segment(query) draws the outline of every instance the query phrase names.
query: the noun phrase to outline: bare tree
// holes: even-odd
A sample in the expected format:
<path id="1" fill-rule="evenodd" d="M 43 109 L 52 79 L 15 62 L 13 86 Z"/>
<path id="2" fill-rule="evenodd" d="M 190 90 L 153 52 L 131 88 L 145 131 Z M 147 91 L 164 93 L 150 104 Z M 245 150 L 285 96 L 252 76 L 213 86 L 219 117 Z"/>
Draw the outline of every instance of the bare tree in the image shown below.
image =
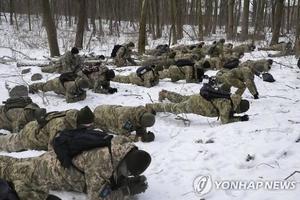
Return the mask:
<path id="1" fill-rule="evenodd" d="M 146 17 L 148 4 L 148 0 L 143 0 L 142 5 L 141 15 L 140 20 L 139 37 L 138 44 L 138 52 L 139 54 L 143 54 L 145 52 L 146 36 Z"/>
<path id="2" fill-rule="evenodd" d="M 241 38 L 243 41 L 247 39 L 248 37 L 249 20 L 249 9 L 250 1 L 248 0 L 244 0 L 243 14 L 242 23 L 242 27 Z"/>
<path id="3" fill-rule="evenodd" d="M 42 0 L 42 4 L 43 16 L 44 24 L 47 32 L 49 48 L 50 48 L 50 53 L 51 57 L 60 55 L 59 50 L 57 39 L 57 36 L 55 24 L 53 20 L 50 7 L 49 0 Z"/>
<path id="4" fill-rule="evenodd" d="M 280 31 L 282 18 L 283 11 L 284 5 L 284 0 L 276 0 L 276 7 L 274 21 L 274 26 L 275 24 L 274 29 L 272 35 L 271 45 L 276 44 L 278 43 Z"/>
<path id="5" fill-rule="evenodd" d="M 234 8 L 235 0 L 228 0 L 228 18 L 227 33 L 227 39 L 233 39 L 234 37 L 234 29 L 233 31 L 234 27 Z"/>
<path id="6" fill-rule="evenodd" d="M 79 48 L 83 48 L 83 39 L 85 26 L 86 18 L 86 0 L 77 0 L 78 6 L 78 17 L 79 19 L 77 25 L 76 37 L 75 42 L 75 46 Z"/>

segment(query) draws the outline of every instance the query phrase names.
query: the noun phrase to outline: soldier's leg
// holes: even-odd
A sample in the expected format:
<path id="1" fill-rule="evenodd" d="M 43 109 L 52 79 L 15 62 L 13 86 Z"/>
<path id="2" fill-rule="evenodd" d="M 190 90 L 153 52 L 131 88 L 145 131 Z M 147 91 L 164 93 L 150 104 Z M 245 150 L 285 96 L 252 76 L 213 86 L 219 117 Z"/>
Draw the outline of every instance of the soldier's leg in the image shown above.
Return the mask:
<path id="1" fill-rule="evenodd" d="M 117 67 L 122 67 L 126 66 L 126 59 L 124 58 L 115 58 L 115 63 Z"/>
<path id="2" fill-rule="evenodd" d="M 159 92 L 159 100 L 161 101 L 165 99 L 167 99 L 173 103 L 179 103 L 185 101 L 190 97 L 188 96 L 186 96 L 178 94 L 178 93 L 165 90 L 163 90 Z"/>
<path id="3" fill-rule="evenodd" d="M 61 65 L 59 64 L 52 64 L 54 65 L 46 66 L 41 68 L 41 71 L 47 73 L 52 73 L 59 72 L 61 67 Z"/>
<path id="4" fill-rule="evenodd" d="M 26 138 L 23 137 L 23 134 L 19 133 L 15 133 L 11 134 L 5 135 L 0 136 L 0 149 L 1 151 L 14 152 L 22 151 L 27 149 L 25 144 L 26 142 Z"/>
<path id="5" fill-rule="evenodd" d="M 114 76 L 116 77 L 111 81 L 122 83 L 131 83 L 130 77 L 128 76 L 116 75 L 118 76 Z"/>

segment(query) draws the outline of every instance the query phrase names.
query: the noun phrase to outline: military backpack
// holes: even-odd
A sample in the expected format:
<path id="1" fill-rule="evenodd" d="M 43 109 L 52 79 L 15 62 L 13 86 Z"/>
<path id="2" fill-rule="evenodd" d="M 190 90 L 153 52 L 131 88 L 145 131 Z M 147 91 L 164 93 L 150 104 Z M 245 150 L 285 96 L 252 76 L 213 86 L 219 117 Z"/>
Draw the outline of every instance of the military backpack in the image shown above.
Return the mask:
<path id="1" fill-rule="evenodd" d="M 230 95 L 231 95 L 229 92 L 223 91 L 220 89 L 215 89 L 212 85 L 208 84 L 204 84 L 202 88 L 200 90 L 200 95 L 205 99 L 209 101 L 210 101 L 217 98 L 221 98 L 230 99 Z"/>
<path id="2" fill-rule="evenodd" d="M 63 167 L 68 168 L 72 166 L 76 168 L 76 169 L 80 171 L 77 167 L 73 165 L 72 160 L 74 157 L 82 153 L 82 152 L 101 147 L 108 147 L 111 157 L 112 162 L 111 145 L 111 141 L 113 136 L 101 131 L 93 130 L 82 128 L 83 129 L 65 130 L 58 132 L 57 136 L 53 139 L 52 143 L 53 147 L 58 159 Z"/>
<path id="3" fill-rule="evenodd" d="M 14 108 L 24 108 L 28 105 L 32 103 L 32 99 L 29 97 L 12 97 L 10 98 L 9 98 L 5 101 L 3 101 L 4 106 L 5 110 L 8 110 Z"/>
<path id="4" fill-rule="evenodd" d="M 111 58 L 115 58 L 118 51 L 121 47 L 124 47 L 121 45 L 115 45 L 111 53 Z"/>

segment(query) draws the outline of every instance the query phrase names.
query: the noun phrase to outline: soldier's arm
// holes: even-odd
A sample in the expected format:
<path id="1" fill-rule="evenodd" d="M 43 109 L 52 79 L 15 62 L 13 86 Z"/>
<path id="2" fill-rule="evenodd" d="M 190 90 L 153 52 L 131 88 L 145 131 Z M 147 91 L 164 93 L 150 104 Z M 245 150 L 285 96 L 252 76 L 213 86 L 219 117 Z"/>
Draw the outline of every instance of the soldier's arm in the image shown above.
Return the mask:
<path id="1" fill-rule="evenodd" d="M 219 113 L 222 124 L 225 124 L 235 122 L 241 121 L 240 117 L 236 116 L 233 115 L 233 112 L 231 102 L 228 100 L 224 101 L 222 101 L 222 102 L 216 105 L 218 107 L 219 111 Z"/>
<path id="2" fill-rule="evenodd" d="M 247 79 L 246 82 L 246 86 L 249 90 L 250 92 L 253 96 L 258 94 L 258 92 L 255 84 L 254 79 Z"/>
<path id="3" fill-rule="evenodd" d="M 117 52 L 116 54 L 116 58 L 122 58 L 124 56 L 125 52 L 125 47 L 120 47 Z"/>

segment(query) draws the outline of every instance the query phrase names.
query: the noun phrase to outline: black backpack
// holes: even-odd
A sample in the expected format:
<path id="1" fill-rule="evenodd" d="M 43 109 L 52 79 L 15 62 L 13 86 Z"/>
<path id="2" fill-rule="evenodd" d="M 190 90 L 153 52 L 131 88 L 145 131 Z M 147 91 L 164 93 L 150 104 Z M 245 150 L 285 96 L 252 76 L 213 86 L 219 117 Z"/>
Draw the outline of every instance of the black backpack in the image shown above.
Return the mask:
<path id="1" fill-rule="evenodd" d="M 20 200 L 20 198 L 18 196 L 17 192 L 16 192 L 12 183 L 5 181 L 7 180 L 0 179 L 0 200 Z"/>
<path id="2" fill-rule="evenodd" d="M 233 69 L 238 67 L 239 63 L 239 59 L 233 59 L 229 61 L 224 64 L 223 68 L 229 69 Z"/>
<path id="3" fill-rule="evenodd" d="M 71 72 L 67 72 L 62 74 L 59 76 L 59 79 L 62 85 L 64 85 L 65 82 L 71 81 L 75 81 L 75 79 L 79 76 L 75 73 Z"/>
<path id="4" fill-rule="evenodd" d="M 175 60 L 175 65 L 179 67 L 188 66 L 194 66 L 195 63 L 188 59 L 180 59 L 176 61 Z"/>
<path id="5" fill-rule="evenodd" d="M 230 99 L 230 93 L 228 92 L 223 91 L 219 89 L 216 89 L 209 84 L 204 84 L 202 88 L 200 90 L 200 95 L 205 99 L 209 101 L 210 101 L 217 98 L 223 98 Z"/>
<path id="6" fill-rule="evenodd" d="M 12 108 L 23 108 L 32 103 L 32 99 L 29 97 L 13 97 L 9 98 L 5 101 L 3 101 L 4 106 L 5 110 L 8 110 Z"/>
<path id="7" fill-rule="evenodd" d="M 141 66 L 143 67 L 139 67 L 136 71 L 137 76 L 143 80 L 143 77 L 142 76 L 146 73 L 150 71 L 153 71 L 155 66 Z"/>
<path id="8" fill-rule="evenodd" d="M 58 132 L 57 137 L 54 138 L 52 142 L 53 147 L 58 159 L 63 167 L 67 168 L 74 167 L 80 171 L 77 167 L 72 164 L 72 159 L 76 156 L 80 154 L 85 151 L 100 147 L 108 147 L 112 157 L 111 150 L 111 141 L 113 137 L 112 135 L 109 135 L 104 132 L 95 130 L 81 129 L 75 129 L 73 130 L 65 130 Z"/>
<path id="9" fill-rule="evenodd" d="M 111 53 L 111 58 L 115 58 L 118 50 L 123 46 L 121 45 L 115 45 Z"/>
<path id="10" fill-rule="evenodd" d="M 275 82 L 275 80 L 271 74 L 269 73 L 263 73 L 262 75 L 263 81 L 268 82 Z"/>

